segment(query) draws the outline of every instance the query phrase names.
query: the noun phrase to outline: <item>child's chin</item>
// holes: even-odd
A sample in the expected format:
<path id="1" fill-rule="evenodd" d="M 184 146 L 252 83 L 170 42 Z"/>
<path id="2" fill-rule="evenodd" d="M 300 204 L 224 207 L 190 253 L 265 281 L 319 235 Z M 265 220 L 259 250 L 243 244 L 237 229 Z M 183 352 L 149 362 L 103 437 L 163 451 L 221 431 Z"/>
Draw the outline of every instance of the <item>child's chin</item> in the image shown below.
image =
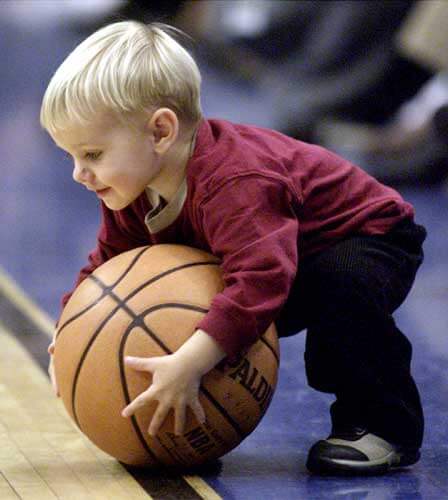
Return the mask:
<path id="1" fill-rule="evenodd" d="M 114 211 L 121 210 L 127 207 L 129 204 L 128 202 L 115 200 L 102 199 L 102 201 L 106 206 L 109 209 Z"/>

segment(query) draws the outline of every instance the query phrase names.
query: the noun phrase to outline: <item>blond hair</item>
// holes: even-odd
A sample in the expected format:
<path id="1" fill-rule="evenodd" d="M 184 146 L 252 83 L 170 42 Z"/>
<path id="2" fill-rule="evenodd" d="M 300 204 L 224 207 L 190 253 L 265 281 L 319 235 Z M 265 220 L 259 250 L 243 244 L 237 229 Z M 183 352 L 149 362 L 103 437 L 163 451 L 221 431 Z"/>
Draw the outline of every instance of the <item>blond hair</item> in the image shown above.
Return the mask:
<path id="1" fill-rule="evenodd" d="M 201 119 L 200 94 L 201 75 L 193 57 L 171 36 L 179 30 L 157 23 L 146 25 L 136 21 L 125 21 L 111 24 L 95 32 L 74 49 L 56 71 L 48 86 L 43 99 L 40 116 L 41 125 L 51 133 L 68 128 L 74 124 L 86 124 L 100 111 L 111 111 L 119 117 L 124 117 L 156 107 L 168 107 L 178 114 L 179 119 L 195 123 Z"/>

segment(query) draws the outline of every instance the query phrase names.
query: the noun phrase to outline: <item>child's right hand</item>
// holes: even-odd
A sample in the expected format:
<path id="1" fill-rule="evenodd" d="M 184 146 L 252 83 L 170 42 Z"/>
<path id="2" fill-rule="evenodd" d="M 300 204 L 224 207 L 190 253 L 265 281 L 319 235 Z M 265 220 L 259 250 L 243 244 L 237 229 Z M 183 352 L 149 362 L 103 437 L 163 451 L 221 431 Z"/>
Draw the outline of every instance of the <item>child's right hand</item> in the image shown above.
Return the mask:
<path id="1" fill-rule="evenodd" d="M 53 355 L 54 353 L 54 339 L 49 346 L 48 348 L 48 352 L 50 355 L 50 359 L 48 369 L 48 374 L 49 374 L 53 389 L 57 397 L 60 397 L 59 391 L 58 389 L 54 371 Z"/>

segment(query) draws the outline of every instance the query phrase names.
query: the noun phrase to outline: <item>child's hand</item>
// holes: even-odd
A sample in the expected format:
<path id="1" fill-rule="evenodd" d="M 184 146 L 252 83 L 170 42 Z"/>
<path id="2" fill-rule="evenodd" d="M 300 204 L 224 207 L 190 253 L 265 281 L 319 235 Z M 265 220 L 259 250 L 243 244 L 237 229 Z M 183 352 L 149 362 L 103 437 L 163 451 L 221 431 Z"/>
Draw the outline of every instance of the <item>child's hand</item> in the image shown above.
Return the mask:
<path id="1" fill-rule="evenodd" d="M 152 383 L 150 387 L 136 398 L 123 410 L 122 415 L 127 417 L 135 413 L 135 411 L 152 401 L 158 401 L 158 406 L 152 418 L 148 431 L 152 436 L 156 435 L 170 410 L 174 410 L 175 420 L 175 434 L 179 435 L 184 432 L 187 406 L 191 408 L 200 423 L 205 422 L 205 413 L 199 401 L 199 389 L 201 377 L 210 370 L 225 357 L 225 353 L 215 340 L 202 330 L 198 330 L 173 354 L 161 357 L 143 358 L 126 357 L 125 361 L 128 366 L 134 369 L 152 373 Z"/>
<path id="2" fill-rule="evenodd" d="M 205 420 L 205 414 L 198 398 L 201 375 L 193 366 L 186 366 L 175 354 L 159 357 L 147 358 L 125 357 L 125 363 L 135 370 L 152 372 L 152 383 L 150 387 L 136 398 L 123 410 L 122 415 L 127 418 L 140 408 L 155 400 L 159 402 L 152 418 L 148 431 L 150 435 L 155 436 L 172 408 L 175 416 L 175 424 L 174 431 L 177 436 L 184 432 L 187 405 L 192 409 L 197 419 L 202 424 Z"/>
<path id="3" fill-rule="evenodd" d="M 50 359 L 48 369 L 48 374 L 49 374 L 53 389 L 57 397 L 61 397 L 57 386 L 55 375 L 54 368 L 53 356 L 55 347 L 55 341 L 54 337 L 51 343 L 48 348 L 48 352 L 50 355 Z"/>

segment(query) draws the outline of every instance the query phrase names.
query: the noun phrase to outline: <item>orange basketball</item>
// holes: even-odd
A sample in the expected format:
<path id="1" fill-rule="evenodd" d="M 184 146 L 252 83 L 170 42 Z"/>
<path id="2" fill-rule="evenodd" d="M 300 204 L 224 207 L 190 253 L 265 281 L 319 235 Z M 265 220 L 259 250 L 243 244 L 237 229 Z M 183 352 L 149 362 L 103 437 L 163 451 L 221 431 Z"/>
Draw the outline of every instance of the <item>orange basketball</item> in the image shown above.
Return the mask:
<path id="1" fill-rule="evenodd" d="M 60 394 L 67 410 L 81 431 L 102 450 L 124 463 L 132 465 L 190 467 L 220 457 L 239 444 L 257 425 L 268 407 L 276 387 L 279 357 L 278 341 L 273 324 L 244 357 L 231 364 L 225 362 L 203 377 L 200 392 L 200 400 L 207 417 L 203 425 L 198 423 L 193 413 L 188 408 L 185 433 L 180 436 L 174 435 L 174 419 L 171 412 L 156 437 L 152 438 L 147 431 L 156 403 L 152 403 L 129 418 L 122 417 L 121 412 L 135 397 L 148 388 L 152 374 L 134 371 L 123 363 L 126 355 L 142 357 L 159 356 L 173 353 L 193 334 L 200 319 L 206 314 L 212 299 L 224 287 L 218 260 L 208 253 L 180 245 L 157 245 L 135 249 L 122 254 L 105 263 L 79 285 L 65 307 L 59 322 L 55 345 L 54 366 Z"/>

